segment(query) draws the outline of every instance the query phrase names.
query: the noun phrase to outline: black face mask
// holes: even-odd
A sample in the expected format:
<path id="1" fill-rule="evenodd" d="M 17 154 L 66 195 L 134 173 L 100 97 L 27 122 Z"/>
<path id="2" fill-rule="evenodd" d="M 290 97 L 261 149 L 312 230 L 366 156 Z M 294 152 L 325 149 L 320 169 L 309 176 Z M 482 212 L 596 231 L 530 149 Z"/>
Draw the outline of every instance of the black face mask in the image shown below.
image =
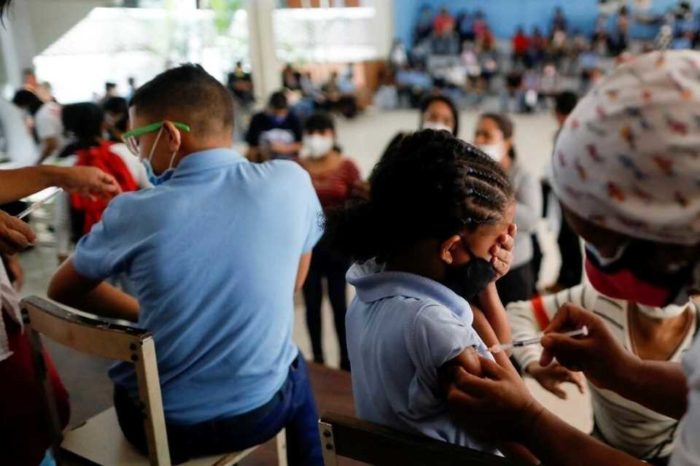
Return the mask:
<path id="1" fill-rule="evenodd" d="M 447 269 L 444 281 L 444 284 L 458 295 L 468 300 L 471 300 L 484 290 L 495 278 L 497 273 L 490 261 L 477 256 L 466 243 L 462 237 L 462 244 L 472 258 L 468 263 L 458 266 L 451 266 Z"/>

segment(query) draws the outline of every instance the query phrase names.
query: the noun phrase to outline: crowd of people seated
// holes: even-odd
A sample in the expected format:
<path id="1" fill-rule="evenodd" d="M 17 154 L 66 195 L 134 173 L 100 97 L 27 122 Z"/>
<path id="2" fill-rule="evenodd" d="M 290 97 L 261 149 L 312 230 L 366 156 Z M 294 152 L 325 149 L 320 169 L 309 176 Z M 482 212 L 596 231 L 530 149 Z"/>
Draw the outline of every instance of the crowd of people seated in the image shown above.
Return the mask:
<path id="1" fill-rule="evenodd" d="M 700 23 L 688 2 L 680 2 L 662 15 L 640 14 L 623 5 L 613 13 L 601 13 L 587 32 L 572 25 L 561 7 L 555 7 L 546 27 L 534 26 L 529 30 L 522 26 L 517 27 L 510 38 L 494 36 L 488 17 L 480 10 L 449 11 L 448 4 L 436 11 L 427 4 L 419 10 L 410 45 L 395 39 L 388 58 L 390 72 L 379 95 L 381 105 L 387 108 L 406 107 L 417 108 L 421 98 L 437 89 L 452 96 L 460 105 L 480 105 L 487 95 L 500 95 L 500 111 L 531 112 L 551 105 L 554 95 L 574 84 L 582 95 L 620 60 L 633 50 L 637 53 L 650 50 L 661 42 L 668 48 L 682 49 L 695 48 L 699 43 Z M 643 37 L 632 34 L 635 26 L 652 29 Z"/>

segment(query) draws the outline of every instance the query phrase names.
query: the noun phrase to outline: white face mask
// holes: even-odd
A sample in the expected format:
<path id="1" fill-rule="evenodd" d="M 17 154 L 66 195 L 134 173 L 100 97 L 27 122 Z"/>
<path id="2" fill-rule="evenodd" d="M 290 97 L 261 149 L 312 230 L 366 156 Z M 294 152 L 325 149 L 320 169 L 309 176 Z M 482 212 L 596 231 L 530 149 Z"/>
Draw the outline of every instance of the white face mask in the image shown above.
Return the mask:
<path id="1" fill-rule="evenodd" d="M 679 305 L 672 304 L 662 308 L 637 304 L 637 308 L 639 312 L 650 318 L 663 320 L 681 316 L 688 308 L 689 304 Z"/>
<path id="2" fill-rule="evenodd" d="M 447 131 L 452 134 L 452 128 L 442 123 L 433 121 L 424 121 L 422 125 L 422 129 L 429 129 L 438 131 L 442 130 Z"/>
<path id="3" fill-rule="evenodd" d="M 502 145 L 503 144 L 483 144 L 479 145 L 476 145 L 479 149 L 495 161 L 499 162 L 503 159 L 504 155 L 504 151 Z"/>
<path id="4" fill-rule="evenodd" d="M 303 137 L 303 142 L 304 150 L 309 157 L 314 158 L 319 158 L 329 153 L 333 149 L 334 143 L 334 138 L 315 134 Z"/>

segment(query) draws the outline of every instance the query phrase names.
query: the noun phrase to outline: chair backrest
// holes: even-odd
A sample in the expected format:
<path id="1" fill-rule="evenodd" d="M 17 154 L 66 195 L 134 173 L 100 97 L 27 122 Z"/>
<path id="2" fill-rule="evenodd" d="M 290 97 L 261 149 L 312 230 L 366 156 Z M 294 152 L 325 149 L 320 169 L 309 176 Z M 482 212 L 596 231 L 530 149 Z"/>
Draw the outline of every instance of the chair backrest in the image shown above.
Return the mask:
<path id="1" fill-rule="evenodd" d="M 423 436 L 413 435 L 351 417 L 328 413 L 320 418 L 319 426 L 325 466 L 337 466 L 337 457 L 344 457 L 378 466 L 392 466 L 396 465 L 409 466 L 501 466 L 512 465 L 505 458 L 468 448 L 450 444 Z"/>
<path id="2" fill-rule="evenodd" d="M 145 431 L 149 449 L 149 460 L 151 465 L 170 466 L 170 461 L 153 336 L 146 330 L 76 313 L 40 297 L 32 296 L 21 300 L 23 320 L 30 340 L 33 357 L 38 376 L 42 383 L 52 426 L 52 439 L 54 446 L 54 454 L 58 456 L 61 437 L 61 431 L 54 399 L 46 372 L 40 333 L 61 344 L 81 352 L 105 358 L 134 363 L 139 390 L 139 398 L 144 410 Z"/>

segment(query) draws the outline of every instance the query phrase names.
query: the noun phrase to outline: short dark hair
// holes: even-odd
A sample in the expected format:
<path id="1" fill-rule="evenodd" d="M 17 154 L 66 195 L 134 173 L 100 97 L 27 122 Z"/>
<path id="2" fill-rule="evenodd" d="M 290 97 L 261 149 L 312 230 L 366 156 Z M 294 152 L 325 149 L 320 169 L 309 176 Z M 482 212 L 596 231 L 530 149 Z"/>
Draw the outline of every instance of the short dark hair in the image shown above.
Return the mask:
<path id="1" fill-rule="evenodd" d="M 444 132 L 427 129 L 402 137 L 378 163 L 370 176 L 370 200 L 358 200 L 341 209 L 328 212 L 325 231 L 336 250 L 360 261 L 374 257 L 383 261 L 410 248 L 418 241 L 426 239 L 443 240 L 465 229 L 472 230 L 483 224 L 492 224 L 502 221 L 506 208 L 513 198 L 513 192 L 507 176 L 499 165 L 475 147 Z"/>
<path id="2" fill-rule="evenodd" d="M 88 148 L 97 145 L 102 136 L 102 132 L 104 119 L 104 114 L 101 108 L 97 104 L 90 102 L 82 102 L 63 106 L 61 118 L 64 128 L 75 136 L 78 148 Z"/>
<path id="3" fill-rule="evenodd" d="M 226 88 L 200 66 L 195 64 L 185 64 L 161 73 L 135 91 L 129 105 L 136 108 L 139 113 L 146 115 L 155 121 L 167 119 L 181 122 L 190 126 L 194 135 L 211 135 L 231 131 L 233 127 L 234 115 L 232 96 Z"/>
<path id="4" fill-rule="evenodd" d="M 21 108 L 28 110 L 31 115 L 35 115 L 39 109 L 43 105 L 43 101 L 34 93 L 26 89 L 22 89 L 17 91 L 12 99 L 12 103 Z"/>
<path id="5" fill-rule="evenodd" d="M 578 95 L 572 91 L 563 91 L 556 96 L 555 101 L 555 112 L 562 115 L 569 115 L 573 111 L 576 106 L 578 102 Z"/>
<path id="6" fill-rule="evenodd" d="M 269 99 L 268 104 L 271 109 L 278 110 L 288 109 L 288 100 L 285 92 L 281 90 L 272 93 Z"/>
<path id="7" fill-rule="evenodd" d="M 122 97 L 111 97 L 106 99 L 102 106 L 103 111 L 115 114 L 121 115 L 121 118 L 114 123 L 117 129 L 123 132 L 127 131 L 128 123 L 128 103 L 126 99 Z"/>
<path id="8" fill-rule="evenodd" d="M 441 102 L 447 105 L 452 113 L 455 124 L 452 130 L 452 135 L 457 136 L 459 132 L 459 112 L 456 106 L 452 100 L 448 96 L 437 94 L 439 95 L 431 95 L 423 99 L 420 104 L 420 113 L 421 117 L 434 102 Z"/>
<path id="9" fill-rule="evenodd" d="M 116 83 L 112 82 L 105 82 L 105 89 L 107 90 L 112 89 L 117 87 Z"/>
<path id="10" fill-rule="evenodd" d="M 304 124 L 304 131 L 308 133 L 316 132 L 317 131 L 321 132 L 325 131 L 329 129 L 335 132 L 335 123 L 332 116 L 325 112 L 316 112 L 307 118 Z"/>

